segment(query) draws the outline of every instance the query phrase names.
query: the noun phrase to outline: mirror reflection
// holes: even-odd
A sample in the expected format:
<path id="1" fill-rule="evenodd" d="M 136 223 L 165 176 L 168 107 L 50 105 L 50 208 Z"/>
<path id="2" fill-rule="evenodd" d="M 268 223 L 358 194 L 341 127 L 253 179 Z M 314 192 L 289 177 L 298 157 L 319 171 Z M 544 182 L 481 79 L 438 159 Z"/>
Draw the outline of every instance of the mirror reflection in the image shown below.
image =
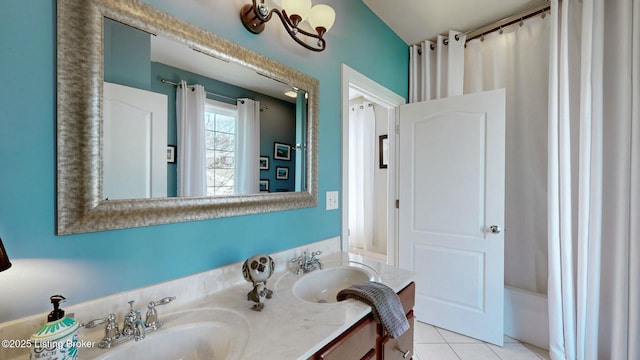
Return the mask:
<path id="1" fill-rule="evenodd" d="M 317 207 L 318 132 L 319 80 L 172 16 L 140 1 L 84 0 L 57 0 L 57 115 L 56 134 L 57 234 L 62 235 L 201 220 L 313 207 Z M 177 106 L 169 104 L 178 96 L 175 85 L 184 80 L 185 93 L 201 85 L 208 92 L 221 93 L 214 83 L 202 83 L 199 78 L 184 76 L 197 72 L 168 64 L 177 69 L 163 77 L 167 82 L 151 76 L 151 33 L 172 39 L 217 59 L 221 59 L 306 91 L 297 93 L 295 113 L 294 141 L 279 139 L 285 131 L 273 130 L 278 135 L 274 142 L 244 142 L 248 144 L 260 144 L 255 167 L 244 167 L 261 170 L 256 181 L 247 182 L 265 193 L 240 193 L 234 188 L 236 195 L 198 196 L 178 196 L 178 167 L 182 165 L 177 117 L 173 129 L 171 117 L 178 113 Z M 156 116 L 143 105 L 133 103 L 123 90 L 110 91 L 113 97 L 121 94 L 129 103 L 115 99 L 106 107 L 104 82 L 166 96 L 166 127 L 155 124 Z M 245 93 L 221 94 L 236 99 L 253 99 L 270 108 L 260 114 L 267 113 L 276 106 L 250 91 L 274 98 L 276 96 L 205 74 L 212 81 L 220 81 L 242 88 Z M 120 30 L 105 30 L 105 18 L 137 27 L 148 40 L 140 43 L 129 42 L 135 35 L 118 40 Z M 142 166 L 125 167 L 121 173 L 110 170 L 107 166 L 121 166 L 130 157 L 137 157 Z M 133 114 L 140 122 L 136 124 L 118 124 L 122 110 Z M 239 163 L 237 152 L 231 160 L 221 156 L 210 163 L 228 166 Z M 128 177 L 143 177 L 143 185 L 131 185 L 130 192 L 116 193 L 129 184 Z M 132 75 L 127 81 L 141 80 L 141 84 L 121 83 L 122 77 Z M 105 112 L 116 121 L 106 125 L 104 119 Z M 241 77 L 233 71 L 223 71 L 233 79 Z M 222 144 L 220 150 L 231 149 L 231 144 Z M 286 188 L 280 186 L 287 181 L 294 181 Z M 165 135 L 152 135 L 156 131 L 166 131 Z M 263 178 L 265 170 L 270 172 L 271 178 Z M 123 130 L 120 126 L 130 126 L 134 130 Z M 223 119 L 219 128 L 226 131 Z M 214 98 L 219 102 L 226 103 L 223 98 Z M 269 170 L 259 168 L 268 163 Z M 142 138 L 129 134 L 142 133 Z M 114 48 L 119 42 L 126 46 Z M 170 167 L 176 167 L 174 176 Z M 239 143 L 236 135 L 234 147 Z M 260 155 L 269 156 L 262 161 Z M 156 162 L 158 170 L 152 170 Z"/>
<path id="2" fill-rule="evenodd" d="M 241 65 L 217 59 L 162 36 L 156 36 L 109 19 L 104 19 L 103 180 L 103 199 L 126 199 L 180 197 L 225 196 L 263 192 L 282 192 L 305 191 L 305 145 L 307 102 L 305 91 L 261 75 Z"/>

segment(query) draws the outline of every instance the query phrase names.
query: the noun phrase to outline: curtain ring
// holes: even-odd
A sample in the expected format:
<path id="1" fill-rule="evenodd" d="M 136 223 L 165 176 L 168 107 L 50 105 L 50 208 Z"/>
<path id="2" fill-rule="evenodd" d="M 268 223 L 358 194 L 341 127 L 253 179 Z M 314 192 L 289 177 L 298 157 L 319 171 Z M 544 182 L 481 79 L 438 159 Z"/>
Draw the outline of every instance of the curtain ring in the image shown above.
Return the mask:
<path id="1" fill-rule="evenodd" d="M 432 42 L 430 45 L 430 48 L 432 51 L 435 50 L 435 46 Z"/>
<path id="2" fill-rule="evenodd" d="M 448 45 L 449 42 L 448 38 L 444 38 L 446 39 L 443 39 L 443 43 L 445 46 Z"/>

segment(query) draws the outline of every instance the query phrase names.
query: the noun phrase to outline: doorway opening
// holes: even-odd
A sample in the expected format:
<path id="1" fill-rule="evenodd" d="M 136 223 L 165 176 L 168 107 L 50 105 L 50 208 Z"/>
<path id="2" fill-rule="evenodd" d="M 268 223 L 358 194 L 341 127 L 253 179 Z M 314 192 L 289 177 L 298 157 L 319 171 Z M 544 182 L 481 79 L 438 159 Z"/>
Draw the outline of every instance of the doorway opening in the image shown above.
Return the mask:
<path id="1" fill-rule="evenodd" d="M 361 256 L 393 265 L 397 265 L 397 212 L 396 208 L 397 190 L 397 153 L 396 148 L 397 110 L 398 106 L 405 103 L 405 99 L 343 64 L 342 69 L 342 150 L 342 250 Z"/>
<path id="2" fill-rule="evenodd" d="M 349 251 L 356 254 L 383 262 L 387 262 L 388 223 L 388 136 L 389 110 L 374 102 L 355 88 L 349 87 L 349 146 L 348 151 L 350 165 L 348 171 L 349 182 L 348 186 L 349 205 L 348 209 Z"/>

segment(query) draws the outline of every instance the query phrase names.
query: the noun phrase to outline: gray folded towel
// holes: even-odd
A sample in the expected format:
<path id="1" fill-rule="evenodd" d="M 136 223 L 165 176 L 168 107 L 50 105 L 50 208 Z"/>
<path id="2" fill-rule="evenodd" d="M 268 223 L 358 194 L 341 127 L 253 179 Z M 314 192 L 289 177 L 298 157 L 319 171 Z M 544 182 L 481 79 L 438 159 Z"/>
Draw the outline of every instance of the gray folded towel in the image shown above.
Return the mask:
<path id="1" fill-rule="evenodd" d="M 392 338 L 397 338 L 410 328 L 410 326 L 403 309 L 402 305 L 398 296 L 391 288 L 379 282 L 368 281 L 361 283 L 355 284 L 348 288 L 341 290 L 337 295 L 337 300 L 340 301 L 351 298 L 359 300 L 371 306 L 373 315 L 375 320 L 382 325 Z"/>

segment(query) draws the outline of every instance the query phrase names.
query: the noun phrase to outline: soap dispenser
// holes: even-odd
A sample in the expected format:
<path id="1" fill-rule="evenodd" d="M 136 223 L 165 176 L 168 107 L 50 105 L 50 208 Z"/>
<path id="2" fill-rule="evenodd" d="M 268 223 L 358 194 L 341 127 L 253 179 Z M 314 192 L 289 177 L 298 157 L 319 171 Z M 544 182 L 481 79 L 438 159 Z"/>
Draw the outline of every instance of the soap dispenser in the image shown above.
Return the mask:
<path id="1" fill-rule="evenodd" d="M 76 320 L 69 316 L 65 316 L 64 310 L 60 309 L 59 305 L 65 298 L 61 295 L 52 295 L 50 299 L 54 309 L 48 315 L 46 324 L 31 337 L 31 351 L 30 360 L 76 360 L 78 357 L 78 348 L 77 350 L 79 324 Z"/>

